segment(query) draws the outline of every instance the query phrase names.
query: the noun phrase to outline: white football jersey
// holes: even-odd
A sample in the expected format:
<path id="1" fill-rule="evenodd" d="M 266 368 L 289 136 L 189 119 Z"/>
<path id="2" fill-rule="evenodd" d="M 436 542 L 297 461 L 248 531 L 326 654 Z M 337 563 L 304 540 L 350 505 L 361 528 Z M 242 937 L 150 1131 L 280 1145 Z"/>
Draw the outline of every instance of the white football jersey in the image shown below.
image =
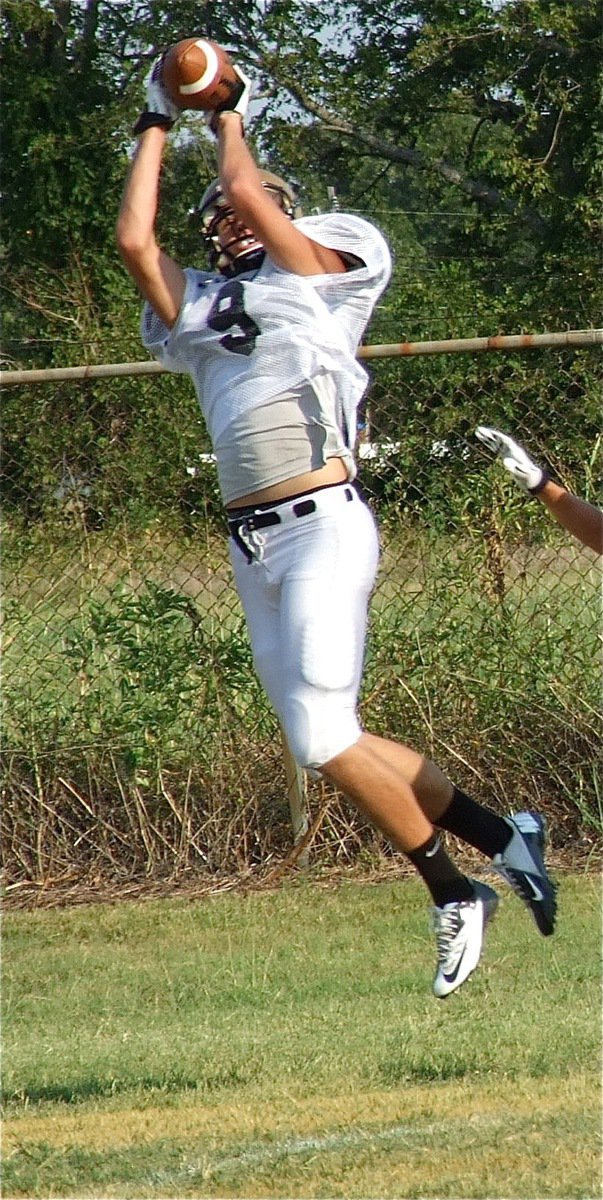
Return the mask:
<path id="1" fill-rule="evenodd" d="M 334 379 L 348 443 L 354 445 L 356 429 L 356 409 L 367 383 L 367 374 L 356 358 L 357 348 L 377 300 L 391 275 L 391 257 L 385 239 L 371 224 L 354 215 L 334 213 L 300 218 L 294 224 L 317 243 L 361 259 L 364 265 L 342 273 L 301 276 L 275 266 L 267 254 L 259 270 L 231 278 L 187 267 L 185 297 L 176 323 L 170 331 L 146 303 L 142 315 L 142 341 L 167 369 L 190 373 L 213 444 L 233 420 L 267 399 L 328 371 Z"/>

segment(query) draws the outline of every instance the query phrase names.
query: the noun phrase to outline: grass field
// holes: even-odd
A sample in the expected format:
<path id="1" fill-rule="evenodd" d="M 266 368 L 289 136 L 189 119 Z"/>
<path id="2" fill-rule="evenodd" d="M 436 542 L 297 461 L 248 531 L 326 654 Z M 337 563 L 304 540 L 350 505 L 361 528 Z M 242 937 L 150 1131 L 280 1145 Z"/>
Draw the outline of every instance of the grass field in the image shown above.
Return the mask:
<path id="1" fill-rule="evenodd" d="M 551 939 L 540 939 L 521 903 L 506 890 L 477 974 L 444 1004 L 431 997 L 434 950 L 423 890 L 413 879 L 373 884 L 346 881 L 335 887 L 295 880 L 278 891 L 41 911 L 4 914 L 4 1196 L 36 1197 L 437 1197 L 599 1197 L 600 1038 L 598 881 L 591 875 L 562 875 L 559 932 Z"/>

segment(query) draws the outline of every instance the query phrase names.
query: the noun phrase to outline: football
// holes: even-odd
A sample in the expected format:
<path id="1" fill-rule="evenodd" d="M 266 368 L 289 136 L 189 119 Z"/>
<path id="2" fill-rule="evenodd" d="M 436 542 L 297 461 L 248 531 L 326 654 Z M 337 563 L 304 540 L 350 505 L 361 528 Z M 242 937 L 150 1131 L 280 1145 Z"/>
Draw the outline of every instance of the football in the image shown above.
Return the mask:
<path id="1" fill-rule="evenodd" d="M 228 100 L 240 83 L 228 54 L 214 41 L 201 37 L 195 38 L 191 37 L 180 41 L 168 49 L 163 60 L 162 73 L 162 82 L 171 99 L 179 108 L 212 111 Z"/>

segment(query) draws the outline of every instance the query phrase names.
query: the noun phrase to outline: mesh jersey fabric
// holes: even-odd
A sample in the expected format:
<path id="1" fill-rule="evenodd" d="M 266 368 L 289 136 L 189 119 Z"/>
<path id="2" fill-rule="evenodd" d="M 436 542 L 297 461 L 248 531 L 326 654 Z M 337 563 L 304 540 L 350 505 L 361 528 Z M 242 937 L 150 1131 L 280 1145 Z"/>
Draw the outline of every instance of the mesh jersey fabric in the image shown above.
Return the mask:
<path id="1" fill-rule="evenodd" d="M 275 395 L 327 371 L 333 376 L 341 410 L 339 417 L 350 446 L 355 442 L 357 405 L 366 387 L 367 374 L 355 357 L 357 347 L 378 298 L 389 281 L 392 260 L 385 240 L 374 226 L 353 214 L 335 213 L 300 218 L 294 224 L 316 242 L 361 259 L 364 265 L 344 273 L 301 276 L 275 266 L 267 255 L 258 271 L 228 279 L 218 274 L 187 267 L 185 295 L 176 324 L 169 331 L 147 302 L 143 307 L 141 327 L 143 343 L 166 368 L 191 375 L 213 445 L 233 419 Z"/>

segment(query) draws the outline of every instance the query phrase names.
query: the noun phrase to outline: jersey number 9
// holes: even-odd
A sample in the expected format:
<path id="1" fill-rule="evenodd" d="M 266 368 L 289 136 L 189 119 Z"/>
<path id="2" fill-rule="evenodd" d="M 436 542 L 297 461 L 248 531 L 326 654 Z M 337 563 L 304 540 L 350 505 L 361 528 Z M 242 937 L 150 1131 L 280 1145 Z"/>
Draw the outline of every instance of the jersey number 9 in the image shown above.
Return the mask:
<path id="1" fill-rule="evenodd" d="M 244 310 L 244 288 L 242 283 L 235 279 L 225 283 L 216 296 L 207 320 L 207 325 L 213 330 L 226 333 L 220 340 L 220 345 L 230 352 L 247 356 L 252 355 L 260 330 L 255 321 Z M 224 332 L 233 329 L 233 325 L 240 329 L 237 333 Z"/>

